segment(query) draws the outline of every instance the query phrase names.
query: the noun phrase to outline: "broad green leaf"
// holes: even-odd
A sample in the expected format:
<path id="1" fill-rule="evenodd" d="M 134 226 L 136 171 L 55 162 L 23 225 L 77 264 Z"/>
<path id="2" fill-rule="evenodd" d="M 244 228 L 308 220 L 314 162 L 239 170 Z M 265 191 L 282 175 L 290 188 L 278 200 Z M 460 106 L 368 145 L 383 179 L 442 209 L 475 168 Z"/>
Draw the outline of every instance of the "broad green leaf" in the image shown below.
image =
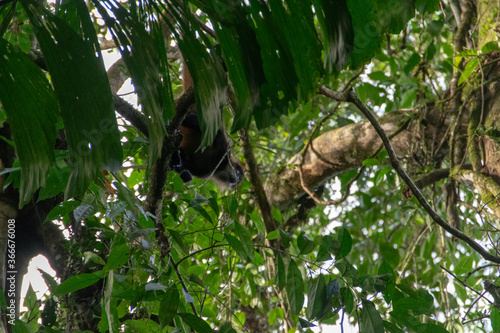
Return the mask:
<path id="1" fill-rule="evenodd" d="M 341 67 L 346 60 L 342 52 L 349 53 L 353 51 L 354 43 L 353 29 L 351 26 L 353 22 L 351 18 L 351 11 L 347 2 L 343 1 L 315 0 L 313 2 L 321 31 L 321 35 L 323 40 L 324 52 L 324 67 L 328 73 L 335 73 L 341 70 Z"/>
<path id="2" fill-rule="evenodd" d="M 282 223 L 283 221 L 283 217 L 281 212 L 278 208 L 274 207 L 271 212 L 272 216 L 277 222 Z"/>
<path id="3" fill-rule="evenodd" d="M 160 301 L 159 312 L 159 317 L 161 328 L 163 328 L 171 323 L 177 311 L 180 299 L 178 291 L 176 287 L 170 287 L 165 293 L 162 297 Z"/>
<path id="4" fill-rule="evenodd" d="M 40 268 L 37 269 L 41 275 L 45 283 L 48 287 L 50 292 L 53 293 L 56 288 L 57 288 L 58 284 L 54 277 L 42 269 Z"/>
<path id="5" fill-rule="evenodd" d="M 393 267 L 397 267 L 400 261 L 400 255 L 398 250 L 394 248 L 392 244 L 384 242 L 379 243 L 379 249 L 380 253 L 386 262 L 392 266 Z"/>
<path id="6" fill-rule="evenodd" d="M 116 45 L 120 45 L 120 52 L 133 81 L 135 90 L 138 94 L 139 102 L 142 106 L 142 110 L 147 117 L 148 135 L 150 151 L 149 162 L 154 162 L 161 153 L 161 149 L 166 131 L 164 124 L 173 117 L 175 110 L 169 76 L 167 54 L 163 40 L 163 36 L 157 23 L 152 21 L 144 22 L 146 16 L 133 11 L 138 9 L 135 5 L 129 7 L 130 11 L 116 1 L 107 0 L 101 1 L 92 1 L 99 13 L 108 25 L 109 31 Z"/>
<path id="7" fill-rule="evenodd" d="M 280 236 L 282 241 L 285 248 L 288 248 L 290 244 L 293 240 L 292 236 L 288 233 L 280 228 L 279 231 Z"/>
<path id="8" fill-rule="evenodd" d="M 307 254 L 313 251 L 315 244 L 305 233 L 306 232 L 300 232 L 302 233 L 298 236 L 297 243 L 298 247 L 300 251 L 300 254 Z"/>
<path id="9" fill-rule="evenodd" d="M 486 54 L 495 51 L 500 51 L 500 49 L 499 45 L 497 41 L 492 41 L 487 43 L 481 48 L 481 52 L 484 54 Z"/>
<path id="10" fill-rule="evenodd" d="M 120 268 L 127 263 L 130 258 L 129 252 L 130 250 L 125 238 L 119 235 L 117 235 L 113 240 L 110 252 L 107 259 L 107 264 L 104 270 L 111 270 L 115 269 Z"/>
<path id="11" fill-rule="evenodd" d="M 406 75 L 410 75 L 411 71 L 420 63 L 421 58 L 419 54 L 415 52 L 410 56 L 404 68 L 404 73 L 405 71 Z"/>
<path id="12" fill-rule="evenodd" d="M 364 166 L 369 167 L 373 166 L 378 165 L 380 164 L 379 160 L 375 158 L 368 158 L 370 159 L 365 159 L 362 163 Z"/>
<path id="13" fill-rule="evenodd" d="M 224 235 L 228 243 L 243 260 L 248 261 L 249 261 L 249 258 L 244 246 L 237 238 L 229 234 Z"/>
<path id="14" fill-rule="evenodd" d="M 383 321 L 385 330 L 390 333 L 404 333 L 404 331 L 402 330 L 394 324 L 388 321 L 384 321 L 386 320 Z"/>
<path id="15" fill-rule="evenodd" d="M 65 194 L 66 198 L 83 194 L 87 187 L 100 170 L 104 169 L 116 172 L 122 162 L 121 144 L 109 84 L 103 64 L 98 42 L 85 3 L 78 0 L 82 32 L 76 32 L 65 22 L 50 12 L 32 2 L 25 0 L 22 4 L 29 17 L 44 57 L 58 99 L 70 153 L 69 161 L 72 171 Z M 81 34 L 85 35 L 85 40 Z"/>
<path id="16" fill-rule="evenodd" d="M 107 317 L 108 330 L 111 332 L 118 332 L 120 326 L 120 322 L 118 316 L 117 303 L 117 299 L 111 295 L 113 294 L 114 286 L 115 279 L 113 270 L 109 270 L 107 276 L 105 288 L 103 293 L 102 310 L 102 317 Z"/>
<path id="17" fill-rule="evenodd" d="M 352 247 L 352 239 L 349 233 L 346 228 L 341 227 L 337 229 L 337 234 L 336 232 L 337 240 L 337 245 L 334 249 L 333 254 L 338 257 L 343 257 L 347 256 L 350 252 Z"/>
<path id="18" fill-rule="evenodd" d="M 16 151 L 20 160 L 21 168 L 20 201 L 18 206 L 23 206 L 33 195 L 38 188 L 45 185 L 47 174 L 54 159 L 54 147 L 57 134 L 56 127 L 56 116 L 59 112 L 59 108 L 53 92 L 44 74 L 28 57 L 21 52 L 17 51 L 3 39 L 0 39 L 0 97 L 0 101 L 6 113 L 15 143 Z"/>
<path id="19" fill-rule="evenodd" d="M 275 281 L 276 279 L 276 285 L 279 291 L 281 291 L 286 285 L 286 271 L 284 262 L 282 257 L 281 254 L 277 254 L 276 269 L 276 276 Z"/>
<path id="20" fill-rule="evenodd" d="M 23 321 L 19 319 L 15 319 L 14 323 L 12 326 L 12 332 L 15 333 L 32 333 L 37 332 L 36 329 L 32 329 L 27 322 Z"/>
<path id="21" fill-rule="evenodd" d="M 241 225 L 239 222 L 235 222 L 235 232 L 242 244 L 246 253 L 246 255 L 249 260 L 250 261 L 254 261 L 254 254 L 255 252 L 253 244 L 251 235 L 250 233 L 245 226 Z"/>
<path id="22" fill-rule="evenodd" d="M 40 303 L 38 302 L 38 298 L 31 284 L 30 284 L 28 288 L 28 290 L 25 296 L 23 304 L 24 307 L 28 308 L 28 310 L 27 315 L 26 313 L 27 318 L 31 318 L 34 319 L 27 324 L 33 329 L 35 329 L 38 327 L 37 322 L 41 315 L 40 307 Z"/>
<path id="23" fill-rule="evenodd" d="M 57 302 L 53 299 L 55 298 L 48 298 L 45 303 L 44 306 L 41 316 L 42 324 L 47 327 L 50 327 L 56 324 L 57 318 Z"/>
<path id="24" fill-rule="evenodd" d="M 407 27 L 407 22 L 415 16 L 415 0 L 407 1 L 409 0 L 388 0 L 386 1 L 377 1 L 378 10 L 377 10 L 379 17 L 380 24 L 383 31 L 394 34 L 398 34 Z"/>
<path id="25" fill-rule="evenodd" d="M 384 299 L 388 305 L 389 304 L 390 304 L 392 300 L 395 289 L 395 275 L 394 271 L 390 265 L 384 260 L 383 260 L 378 270 L 378 274 L 382 275 L 385 274 L 390 274 L 391 277 L 387 282 L 386 288 L 383 291 Z"/>
<path id="26" fill-rule="evenodd" d="M 389 312 L 390 316 L 395 320 L 402 325 L 414 330 L 418 330 L 417 329 L 421 323 L 416 317 L 411 314 L 408 313 L 408 311 L 400 310 L 396 310 Z"/>
<path id="27" fill-rule="evenodd" d="M 84 254 L 83 252 L 84 262 L 87 263 L 90 261 L 91 261 L 100 265 L 106 266 L 106 263 L 99 255 L 95 253 L 90 251 L 86 251 Z"/>
<path id="28" fill-rule="evenodd" d="M 426 323 L 419 325 L 417 328 L 417 332 L 434 333 L 450 333 L 449 331 L 442 327 L 431 323 Z"/>
<path id="29" fill-rule="evenodd" d="M 247 15 L 243 7 L 233 2 L 217 2 L 217 6 L 213 6 L 214 12 L 211 16 L 220 22 L 214 28 L 221 45 L 222 55 L 225 61 L 230 79 L 235 91 L 237 98 L 237 106 L 235 112 L 235 117 L 231 131 L 233 132 L 239 128 L 248 126 L 255 106 L 259 103 L 260 88 L 265 82 L 265 78 L 260 51 L 260 47 L 257 41 L 255 33 L 248 21 Z M 216 1 L 208 1 L 213 5 Z"/>
<path id="30" fill-rule="evenodd" d="M 304 319 L 299 317 L 299 321 L 300 327 L 305 328 L 312 327 L 316 327 L 316 325 Z M 309 330 L 305 331 L 308 333 L 313 331 Z"/>
<path id="31" fill-rule="evenodd" d="M 327 292 L 326 287 L 326 283 L 325 278 L 321 273 L 318 277 L 309 282 L 308 293 L 307 312 L 307 317 L 309 320 L 314 319 L 321 319 L 327 312 L 331 310 L 331 306 L 329 306 L 329 301 Z"/>
<path id="32" fill-rule="evenodd" d="M 275 322 L 277 318 L 277 308 L 274 308 L 269 312 L 268 317 L 268 321 L 270 325 L 273 325 Z"/>
<path id="33" fill-rule="evenodd" d="M 353 311 L 354 307 L 354 297 L 351 290 L 347 287 L 343 287 L 340 291 L 342 303 L 344 306 L 345 310 L 347 313 L 351 313 Z"/>
<path id="34" fill-rule="evenodd" d="M 195 315 L 187 313 L 179 313 L 179 315 L 185 323 L 191 327 L 195 332 L 202 333 L 212 333 L 213 331 L 209 324 L 199 317 Z"/>
<path id="35" fill-rule="evenodd" d="M 168 232 L 171 236 L 174 241 L 180 248 L 184 253 L 189 253 L 189 246 L 187 246 L 184 242 L 182 235 L 178 232 L 172 229 L 168 229 Z"/>
<path id="36" fill-rule="evenodd" d="M 83 289 L 99 281 L 102 277 L 95 273 L 85 273 L 83 274 L 75 275 L 70 277 L 61 283 L 56 289 L 54 293 L 57 295 L 63 295 L 79 290 Z"/>
<path id="37" fill-rule="evenodd" d="M 330 235 L 325 235 L 324 237 L 323 235 L 321 242 L 318 252 L 316 261 L 324 261 L 332 259 L 330 254 L 333 250 L 334 240 L 332 236 Z"/>
<path id="38" fill-rule="evenodd" d="M 236 333 L 236 330 L 233 328 L 232 327 L 230 322 L 225 322 L 220 328 L 219 333 Z"/>
<path id="39" fill-rule="evenodd" d="M 493 331 L 494 332 L 500 332 L 500 312 L 498 308 L 492 307 L 490 314 L 490 320 Z"/>
<path id="40" fill-rule="evenodd" d="M 270 240 L 274 240 L 279 238 L 280 237 L 279 230 L 275 230 L 267 234 L 266 238 Z"/>
<path id="41" fill-rule="evenodd" d="M 329 298 L 333 298 L 337 296 L 339 294 L 340 290 L 340 286 L 338 280 L 339 279 L 333 279 L 328 282 L 326 289 L 327 295 Z"/>
<path id="42" fill-rule="evenodd" d="M 288 300 L 291 309 L 294 314 L 299 314 L 303 306 L 304 300 L 304 292 L 305 290 L 302 275 L 294 260 L 292 258 L 289 265 L 287 277 L 287 285 L 286 285 Z"/>
<path id="43" fill-rule="evenodd" d="M 353 49 L 350 57 L 352 62 L 352 68 L 358 68 L 363 64 L 371 60 L 374 54 L 379 51 L 382 41 L 381 35 L 379 34 L 368 33 L 366 29 L 368 26 L 377 31 L 384 31 L 380 26 L 381 23 L 380 18 L 377 14 L 376 6 L 375 2 L 368 0 L 349 0 L 346 1 L 349 13 L 351 13 L 352 23 L 354 30 Z"/>
<path id="44" fill-rule="evenodd" d="M 170 25 L 182 54 L 183 59 L 192 78 L 199 123 L 203 134 L 201 148 L 208 146 L 213 142 L 218 130 L 224 129 L 224 125 L 221 108 L 226 102 L 227 77 L 223 66 L 223 62 L 220 55 L 220 50 L 216 48 L 211 39 L 207 37 L 206 33 L 193 18 L 194 16 L 190 11 L 190 7 L 176 2 L 168 3 L 169 10 L 163 13 L 173 16 L 165 18 L 167 24 L 173 20 L 177 21 L 177 25 Z"/>
<path id="45" fill-rule="evenodd" d="M 363 306 L 361 310 L 361 331 L 365 333 L 384 333 L 384 324 L 382 319 L 378 311 L 377 311 L 373 302 L 363 299 L 362 304 Z"/>
<path id="46" fill-rule="evenodd" d="M 466 81 L 479 65 L 479 59 L 480 58 L 476 57 L 467 62 L 467 63 L 459 79 L 458 83 L 459 85 Z"/>

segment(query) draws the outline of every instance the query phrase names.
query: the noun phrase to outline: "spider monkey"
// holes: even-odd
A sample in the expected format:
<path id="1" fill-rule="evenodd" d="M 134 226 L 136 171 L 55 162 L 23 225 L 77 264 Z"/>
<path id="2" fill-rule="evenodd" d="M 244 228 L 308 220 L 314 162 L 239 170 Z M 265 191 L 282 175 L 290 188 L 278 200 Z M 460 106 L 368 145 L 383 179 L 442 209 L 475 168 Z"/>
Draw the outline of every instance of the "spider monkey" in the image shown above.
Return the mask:
<path id="1" fill-rule="evenodd" d="M 177 152 L 173 154 L 171 162 L 171 170 L 180 174 L 181 177 L 184 182 L 189 182 L 193 176 L 199 178 L 206 178 L 210 177 L 221 189 L 233 189 L 243 180 L 243 170 L 239 162 L 231 154 L 230 147 L 226 137 L 223 131 L 219 129 L 213 143 L 209 146 L 203 149 L 199 149 L 202 139 L 202 135 L 196 111 L 192 108 L 180 126 L 180 130 L 182 134 L 182 139 L 179 145 Z M 191 76 L 188 71 L 185 63 L 183 61 L 183 87 L 185 92 L 193 83 Z"/>

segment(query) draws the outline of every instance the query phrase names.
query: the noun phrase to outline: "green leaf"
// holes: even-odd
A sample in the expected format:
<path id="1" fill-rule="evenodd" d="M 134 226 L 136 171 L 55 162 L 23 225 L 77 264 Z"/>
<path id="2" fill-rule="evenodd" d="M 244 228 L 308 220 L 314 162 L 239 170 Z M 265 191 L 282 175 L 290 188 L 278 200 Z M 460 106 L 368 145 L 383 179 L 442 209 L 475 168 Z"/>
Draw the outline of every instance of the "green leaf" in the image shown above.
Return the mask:
<path id="1" fill-rule="evenodd" d="M 112 245 L 110 253 L 107 259 L 107 264 L 104 270 L 113 270 L 121 267 L 129 261 L 130 257 L 129 251 L 130 250 L 123 237 L 117 236 L 114 241 Z M 119 242 L 115 240 L 120 239 Z"/>
<path id="2" fill-rule="evenodd" d="M 369 167 L 373 166 L 378 165 L 380 164 L 379 160 L 375 158 L 368 158 L 370 159 L 365 159 L 362 163 L 364 166 Z"/>
<path id="3" fill-rule="evenodd" d="M 179 315 L 185 323 L 191 327 L 195 332 L 202 333 L 213 333 L 213 331 L 209 324 L 199 317 L 195 315 L 187 313 L 179 313 Z"/>
<path id="4" fill-rule="evenodd" d="M 91 261 L 100 265 L 106 266 L 106 263 L 99 255 L 95 253 L 90 251 L 87 251 L 83 253 L 84 262 L 87 263 L 90 261 Z"/>
<path id="5" fill-rule="evenodd" d="M 48 287 L 50 292 L 53 293 L 56 288 L 57 288 L 58 284 L 54 277 L 42 269 L 40 268 L 37 269 L 42 276 L 43 279 L 45 283 Z"/>
<path id="6" fill-rule="evenodd" d="M 431 323 L 426 323 L 419 325 L 417 328 L 417 332 L 434 333 L 450 333 L 449 331 L 442 327 Z"/>
<path id="7" fill-rule="evenodd" d="M 394 324 L 390 322 L 386 321 L 383 321 L 385 330 L 390 333 L 404 333 L 404 331 L 402 330 Z"/>
<path id="8" fill-rule="evenodd" d="M 247 257 L 249 261 L 254 261 L 254 254 L 255 252 L 253 244 L 251 235 L 247 228 L 236 221 L 235 224 L 235 232 L 242 244 L 245 251 Z"/>
<path id="9" fill-rule="evenodd" d="M 299 314 L 303 306 L 304 300 L 304 287 L 302 275 L 297 265 L 293 259 L 291 259 L 288 270 L 287 280 L 287 284 L 286 286 L 288 299 L 291 309 L 294 314 Z"/>
<path id="10" fill-rule="evenodd" d="M 285 265 L 282 258 L 281 254 L 277 254 L 276 271 L 276 276 L 275 281 L 276 279 L 276 285 L 279 291 L 280 291 L 285 287 L 286 283 L 286 272 Z"/>
<path id="11" fill-rule="evenodd" d="M 249 261 L 249 258 L 244 246 L 237 238 L 229 234 L 224 235 L 228 243 L 243 260 L 248 261 Z"/>
<path id="12" fill-rule="evenodd" d="M 410 75 L 410 73 L 420 62 L 421 58 L 419 54 L 415 52 L 410 56 L 404 68 L 404 73 L 405 71 L 406 75 Z"/>
<path id="13" fill-rule="evenodd" d="M 304 328 L 311 327 L 316 327 L 316 325 L 304 319 L 299 317 L 299 321 L 300 327 Z M 309 330 L 305 332 L 307 332 L 307 333 L 311 331 Z"/>
<path id="14" fill-rule="evenodd" d="M 223 18 L 219 20 L 220 24 L 215 26 L 215 31 L 220 42 L 222 51 L 222 55 L 228 70 L 229 77 L 234 88 L 237 98 L 237 106 L 233 126 L 231 132 L 248 125 L 251 119 L 254 107 L 259 103 L 260 87 L 265 83 L 265 79 L 259 45 L 254 31 L 249 24 L 245 10 L 242 6 L 233 5 L 229 2 L 218 2 L 214 9 L 216 18 Z"/>
<path id="15" fill-rule="evenodd" d="M 362 304 L 363 306 L 361 310 L 361 331 L 365 333 L 384 333 L 384 324 L 382 319 L 378 311 L 377 311 L 373 302 L 363 299 Z"/>
<path id="16" fill-rule="evenodd" d="M 45 181 L 51 165 L 54 160 L 54 147 L 57 134 L 56 127 L 56 116 L 59 108 L 53 92 L 44 74 L 27 56 L 16 50 L 3 39 L 0 39 L 0 95 L 0 101 L 6 113 L 15 143 L 21 166 L 20 202 L 19 207 L 28 202 L 38 188 L 45 185 Z"/>
<path id="17" fill-rule="evenodd" d="M 459 79 L 458 83 L 459 85 L 466 81 L 479 65 L 479 59 L 480 58 L 476 57 L 472 59 L 471 59 L 466 65 Z"/>
<path id="18" fill-rule="evenodd" d="M 490 314 L 490 319 L 493 332 L 500 332 L 500 312 L 498 308 L 492 307 Z"/>
<path id="19" fill-rule="evenodd" d="M 160 323 L 162 330 L 166 326 L 170 324 L 174 317 L 177 312 L 178 307 L 180 298 L 179 293 L 176 287 L 171 287 L 167 289 L 167 290 L 160 300 L 159 313 L 158 311 Z"/>
<path id="20" fill-rule="evenodd" d="M 40 308 L 40 303 L 38 302 L 38 298 L 30 283 L 28 290 L 24 299 L 23 306 L 29 309 L 27 314 L 28 318 L 33 319 L 34 322 L 31 322 L 27 324 L 33 329 L 36 329 L 38 325 L 37 326 L 38 317 L 39 319 L 41 315 Z"/>
<path id="21" fill-rule="evenodd" d="M 347 256 L 350 252 L 352 247 L 352 239 L 349 233 L 346 228 L 340 227 L 341 228 L 337 228 L 337 234 L 336 232 L 337 239 L 337 243 L 332 254 L 339 257 L 343 257 Z"/>
<path id="22" fill-rule="evenodd" d="M 293 240 L 292 236 L 291 235 L 280 228 L 279 231 L 280 236 L 282 241 L 285 248 L 288 248 L 290 244 Z"/>
<path id="23" fill-rule="evenodd" d="M 353 311 L 354 307 L 354 297 L 351 290 L 347 287 L 342 287 L 344 288 L 341 288 L 340 292 L 342 303 L 344 306 L 345 310 L 347 313 L 351 313 Z"/>
<path id="24" fill-rule="evenodd" d="M 400 261 L 400 255 L 398 250 L 394 248 L 394 246 L 385 242 L 381 242 L 379 245 L 380 254 L 381 254 L 385 261 L 393 267 L 397 267 Z"/>
<path id="25" fill-rule="evenodd" d="M 340 290 L 340 286 L 338 280 L 339 279 L 333 279 L 328 282 L 326 290 L 327 294 L 327 295 L 329 298 L 333 298 L 337 296 L 339 294 Z"/>
<path id="26" fill-rule="evenodd" d="M 500 48 L 497 41 L 492 41 L 487 43 L 481 48 L 481 52 L 484 54 L 490 53 L 494 51 L 500 51 Z"/>
<path id="27" fill-rule="evenodd" d="M 386 287 L 383 291 L 384 299 L 388 305 L 389 304 L 390 304 L 392 300 L 395 289 L 395 281 L 396 279 L 394 271 L 390 265 L 384 260 L 383 260 L 378 270 L 378 275 L 390 274 L 391 278 L 387 281 Z"/>
<path id="28" fill-rule="evenodd" d="M 65 194 L 66 198 L 83 194 L 92 180 L 96 177 L 99 171 L 103 169 L 117 172 L 122 162 L 122 156 L 120 136 L 113 106 L 113 102 L 108 80 L 96 36 L 85 2 L 80 0 L 76 2 L 79 9 L 83 37 L 75 31 L 65 22 L 34 2 L 22 1 L 23 6 L 29 17 L 44 57 L 58 99 L 70 153 L 70 163 L 72 170 Z"/>
<path id="29" fill-rule="evenodd" d="M 232 327 L 230 322 L 225 322 L 220 328 L 219 333 L 236 333 L 236 330 L 233 328 Z"/>
<path id="30" fill-rule="evenodd" d="M 279 230 L 275 230 L 271 232 L 266 235 L 266 238 L 270 240 L 274 240 L 279 238 L 280 236 Z"/>
<path id="31" fill-rule="evenodd" d="M 133 11 L 138 7 L 130 6 L 130 12 L 122 5 L 109 0 L 93 2 L 103 19 L 108 25 L 108 29 L 116 45 L 120 45 L 119 49 L 134 84 L 135 91 L 138 95 L 139 102 L 142 106 L 148 128 L 148 136 L 150 152 L 149 157 L 150 164 L 161 154 L 161 149 L 166 131 L 165 123 L 173 117 L 175 110 L 169 75 L 167 56 L 161 30 L 156 23 L 151 20 L 144 22 L 145 16 Z"/>
<path id="32" fill-rule="evenodd" d="M 184 242 L 182 235 L 178 232 L 172 229 L 168 229 L 168 232 L 174 241 L 181 249 L 184 253 L 189 253 L 189 246 L 187 246 Z"/>
<path id="33" fill-rule="evenodd" d="M 318 277 L 310 281 L 308 289 L 308 298 L 307 309 L 306 313 L 309 320 L 314 319 L 321 319 L 327 312 L 331 310 L 331 306 L 328 306 L 329 304 L 328 294 L 327 294 L 325 277 L 321 273 Z"/>
<path id="34" fill-rule="evenodd" d="M 323 41 L 325 57 L 324 61 L 327 72 L 331 74 L 341 70 L 341 66 L 344 59 L 343 51 L 348 52 L 352 50 L 354 45 L 353 34 L 351 26 L 351 18 L 352 8 L 348 3 L 348 7 L 344 1 L 313 1 L 318 22 L 321 29 L 321 34 Z M 345 48 L 344 50 L 338 48 Z"/>
<path id="35" fill-rule="evenodd" d="M 57 295 L 63 295 L 83 289 L 101 280 L 101 276 L 95 273 L 85 273 L 70 277 L 61 283 L 56 289 L 54 293 Z"/>
<path id="36" fill-rule="evenodd" d="M 281 213 L 281 210 L 275 207 L 274 207 L 271 213 L 273 218 L 278 222 L 281 223 L 283 222 L 283 217 Z"/>
<path id="37" fill-rule="evenodd" d="M 318 252 L 316 261 L 324 261 L 332 259 L 330 253 L 333 251 L 334 241 L 333 237 L 330 235 L 325 235 L 324 237 L 323 235 L 321 242 Z"/>
<path id="38" fill-rule="evenodd" d="M 43 311 L 41 315 L 42 323 L 45 326 L 50 327 L 54 325 L 57 321 L 57 312 L 56 314 L 57 306 L 57 302 L 52 298 L 48 298 L 44 305 L 44 307 Z"/>
<path id="39" fill-rule="evenodd" d="M 313 251 L 313 250 L 315 246 L 314 242 L 304 233 L 306 232 L 300 232 L 302 233 L 298 236 L 297 243 L 298 247 L 300 251 L 300 254 L 307 254 Z"/>

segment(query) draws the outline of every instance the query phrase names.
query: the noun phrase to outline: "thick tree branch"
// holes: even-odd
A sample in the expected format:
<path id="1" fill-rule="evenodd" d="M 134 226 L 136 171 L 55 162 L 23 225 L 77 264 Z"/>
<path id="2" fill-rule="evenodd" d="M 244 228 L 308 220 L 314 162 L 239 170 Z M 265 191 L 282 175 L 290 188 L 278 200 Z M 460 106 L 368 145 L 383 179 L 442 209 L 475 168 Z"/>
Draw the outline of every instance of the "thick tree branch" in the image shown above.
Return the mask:
<path id="1" fill-rule="evenodd" d="M 132 124 L 136 128 L 146 137 L 149 137 L 149 133 L 145 118 L 145 116 L 126 101 L 122 98 L 116 95 L 113 95 L 114 108 L 120 115 Z"/>
<path id="2" fill-rule="evenodd" d="M 324 133 L 312 140 L 311 146 L 315 149 L 308 149 L 302 159 L 302 151 L 290 159 L 286 166 L 274 172 L 267 180 L 265 186 L 266 194 L 271 204 L 276 204 L 282 207 L 286 206 L 293 202 L 296 197 L 302 195 L 304 191 L 300 181 L 299 168 L 302 164 L 302 176 L 304 185 L 310 189 L 314 188 L 340 173 L 362 166 L 362 161 L 372 156 L 381 144 L 380 139 L 367 120 L 358 123 L 345 126 Z M 405 128 L 391 140 L 399 156 L 406 156 L 413 144 L 422 141 L 411 129 Z M 380 118 L 385 131 L 392 136 L 410 119 L 413 112 L 403 111 L 389 113 Z"/>
<path id="3" fill-rule="evenodd" d="M 175 111 L 175 115 L 167 126 L 167 133 L 162 146 L 162 151 L 161 155 L 155 163 L 151 166 L 149 185 L 147 196 L 143 206 L 144 210 L 154 216 L 154 221 L 156 229 L 156 239 L 160 246 L 162 259 L 169 255 L 169 243 L 168 238 L 164 231 L 164 227 L 161 220 L 162 214 L 162 204 L 164 192 L 164 188 L 169 170 L 171 157 L 178 147 L 181 139 L 179 128 L 182 122 L 188 113 L 191 107 L 194 106 L 194 94 L 191 86 L 176 102 Z"/>

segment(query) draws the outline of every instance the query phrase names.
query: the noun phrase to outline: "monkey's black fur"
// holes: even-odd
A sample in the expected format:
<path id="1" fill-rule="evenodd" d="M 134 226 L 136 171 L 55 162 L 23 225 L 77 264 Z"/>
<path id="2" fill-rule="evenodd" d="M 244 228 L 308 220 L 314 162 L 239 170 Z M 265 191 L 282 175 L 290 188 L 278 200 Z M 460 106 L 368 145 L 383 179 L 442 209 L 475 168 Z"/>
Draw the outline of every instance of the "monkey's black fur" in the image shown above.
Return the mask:
<path id="1" fill-rule="evenodd" d="M 203 149 L 199 149 L 202 139 L 202 134 L 196 113 L 192 112 L 187 115 L 180 128 L 183 137 L 177 152 L 173 154 L 171 161 L 171 170 L 180 174 L 181 178 L 185 182 L 191 181 L 193 176 L 199 178 L 206 178 L 210 177 L 221 187 L 225 189 L 233 189 L 243 180 L 243 170 L 239 163 L 231 154 L 230 147 L 226 137 L 222 130 L 218 131 L 212 145 Z"/>

